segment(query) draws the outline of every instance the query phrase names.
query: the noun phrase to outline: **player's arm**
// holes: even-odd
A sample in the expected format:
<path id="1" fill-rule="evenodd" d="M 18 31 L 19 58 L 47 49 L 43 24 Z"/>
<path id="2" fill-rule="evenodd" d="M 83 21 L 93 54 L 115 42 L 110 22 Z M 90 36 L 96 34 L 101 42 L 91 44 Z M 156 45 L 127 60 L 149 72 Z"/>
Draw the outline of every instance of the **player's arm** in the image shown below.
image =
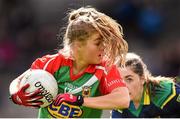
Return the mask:
<path id="1" fill-rule="evenodd" d="M 26 71 L 11 82 L 9 89 L 10 94 L 10 98 L 15 104 L 31 107 L 40 107 L 40 105 L 44 104 L 40 101 L 37 101 L 43 97 L 39 95 L 40 91 L 41 90 L 37 90 L 34 92 L 28 93 L 27 94 L 26 89 L 31 85 L 27 84 L 21 87 L 19 87 L 20 83 L 22 79 L 25 75 L 25 74 L 29 72 L 30 69 Z"/>
<path id="2" fill-rule="evenodd" d="M 59 105 L 64 101 L 68 102 L 75 105 L 82 106 L 82 105 L 87 107 L 99 109 L 113 109 L 118 108 L 116 109 L 122 108 L 120 109 L 126 108 L 130 107 L 129 106 L 130 99 L 128 90 L 124 83 L 122 81 L 119 72 L 116 68 L 117 67 L 112 67 L 112 69 L 104 76 L 100 82 L 100 89 L 102 94 L 104 94 L 104 96 L 92 97 L 83 97 L 79 95 L 77 96 L 73 96 L 69 94 L 59 94 L 56 98 L 54 102 L 55 102 L 55 105 Z"/>
<path id="3" fill-rule="evenodd" d="M 112 66 L 110 70 L 105 75 L 104 80 L 101 80 L 100 85 L 100 92 L 105 95 L 97 97 L 92 97 L 84 98 L 84 102 L 83 105 L 88 107 L 100 109 L 114 109 L 119 108 L 123 109 L 124 108 L 128 108 L 129 106 L 130 99 L 128 90 L 126 86 L 122 80 L 119 72 L 116 67 L 117 66 Z"/>
<path id="4" fill-rule="evenodd" d="M 103 96 L 93 97 L 82 97 L 81 95 L 75 96 L 71 94 L 59 94 L 56 98 L 54 102 L 55 107 L 56 106 L 60 106 L 63 101 L 68 102 L 70 104 L 80 106 L 84 106 L 92 108 L 101 109 L 119 109 L 128 108 L 129 106 L 130 97 L 129 99 L 128 89 L 125 87 L 119 87 L 115 89 L 110 93 L 108 94 Z"/>
<path id="5" fill-rule="evenodd" d="M 34 107 L 39 107 L 42 103 L 42 102 L 38 100 L 44 97 L 39 95 L 41 91 L 39 90 L 33 91 L 35 92 L 27 93 L 26 90 L 29 86 L 29 84 L 26 85 L 22 87 L 19 87 L 20 82 L 25 75 L 29 71 L 32 69 L 44 69 L 45 66 L 49 66 L 52 67 L 54 60 L 51 59 L 54 59 L 55 55 L 51 56 L 52 55 L 47 55 L 45 56 L 41 57 L 43 58 L 38 58 L 32 63 L 31 68 L 26 71 L 21 75 L 12 81 L 11 85 L 10 83 L 10 88 L 9 88 L 12 101 L 16 104 L 27 106 Z M 59 63 L 61 60 L 60 58 Z M 51 70 L 51 68 L 48 69 Z M 58 65 L 57 66 L 58 68 Z"/>
<path id="6" fill-rule="evenodd" d="M 119 87 L 115 89 L 110 93 L 106 95 L 97 97 L 92 97 L 84 98 L 84 101 L 83 106 L 99 109 L 111 109 L 124 108 L 128 108 L 129 106 L 130 97 L 129 99 L 128 89 L 125 87 Z"/>
<path id="7" fill-rule="evenodd" d="M 9 89 L 10 95 L 14 94 L 15 93 L 19 90 L 19 86 L 20 82 L 26 73 L 29 72 L 29 69 L 15 79 L 10 83 L 10 85 Z"/>

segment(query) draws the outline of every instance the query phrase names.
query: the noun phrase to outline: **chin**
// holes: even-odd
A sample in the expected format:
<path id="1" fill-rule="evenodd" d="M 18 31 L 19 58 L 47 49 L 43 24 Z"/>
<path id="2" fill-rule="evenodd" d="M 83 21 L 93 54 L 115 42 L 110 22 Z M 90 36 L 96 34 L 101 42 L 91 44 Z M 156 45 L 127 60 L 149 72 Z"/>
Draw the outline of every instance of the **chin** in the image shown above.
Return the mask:
<path id="1" fill-rule="evenodd" d="M 100 64 L 102 62 L 93 62 L 95 63 L 91 63 L 94 64 Z"/>
<path id="2" fill-rule="evenodd" d="M 100 64 L 101 62 L 102 61 L 98 61 L 97 64 Z"/>
<path id="3" fill-rule="evenodd" d="M 131 100 L 133 100 L 133 97 L 130 93 L 129 95 Z"/>
<path id="4" fill-rule="evenodd" d="M 93 63 L 97 65 L 101 63 Z"/>

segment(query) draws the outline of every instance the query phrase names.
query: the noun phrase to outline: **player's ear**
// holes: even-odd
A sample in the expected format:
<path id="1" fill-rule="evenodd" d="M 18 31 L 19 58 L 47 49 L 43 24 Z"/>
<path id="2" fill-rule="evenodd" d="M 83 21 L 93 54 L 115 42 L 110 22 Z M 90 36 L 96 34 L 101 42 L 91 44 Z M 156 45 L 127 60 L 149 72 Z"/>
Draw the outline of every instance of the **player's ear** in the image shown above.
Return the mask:
<path id="1" fill-rule="evenodd" d="M 74 53 L 76 53 L 80 51 L 81 51 L 82 45 L 83 44 L 79 41 L 77 41 L 73 42 L 73 44 L 71 46 L 72 49 Z"/>
<path id="2" fill-rule="evenodd" d="M 75 43 L 76 47 L 76 48 L 80 49 L 84 47 L 86 45 L 86 41 L 78 41 Z"/>
<path id="3" fill-rule="evenodd" d="M 82 44 L 80 41 L 76 41 L 73 43 L 73 47 L 77 48 L 81 48 Z"/>

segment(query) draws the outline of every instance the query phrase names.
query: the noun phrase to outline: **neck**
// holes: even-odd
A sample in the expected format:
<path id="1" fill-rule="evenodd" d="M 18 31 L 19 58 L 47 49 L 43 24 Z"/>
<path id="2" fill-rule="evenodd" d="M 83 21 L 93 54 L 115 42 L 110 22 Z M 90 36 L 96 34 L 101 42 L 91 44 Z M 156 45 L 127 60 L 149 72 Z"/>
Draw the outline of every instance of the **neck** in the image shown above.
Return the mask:
<path id="1" fill-rule="evenodd" d="M 88 64 L 87 64 L 82 61 L 80 61 L 74 60 L 73 63 L 73 74 L 77 74 L 83 72 L 88 66 Z"/>
<path id="2" fill-rule="evenodd" d="M 133 100 L 133 102 L 135 106 L 136 110 L 139 106 L 143 95 L 143 89 L 141 89 L 138 96 Z"/>

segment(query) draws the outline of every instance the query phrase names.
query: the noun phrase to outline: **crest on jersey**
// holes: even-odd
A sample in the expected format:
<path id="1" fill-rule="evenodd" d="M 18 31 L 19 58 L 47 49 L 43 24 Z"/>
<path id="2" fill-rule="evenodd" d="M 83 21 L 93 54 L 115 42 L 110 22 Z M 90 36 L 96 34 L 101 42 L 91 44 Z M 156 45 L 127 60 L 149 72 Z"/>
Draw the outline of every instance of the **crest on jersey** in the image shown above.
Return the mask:
<path id="1" fill-rule="evenodd" d="M 87 86 L 84 86 L 82 89 L 82 96 L 85 97 L 89 97 L 91 93 L 91 87 Z"/>

